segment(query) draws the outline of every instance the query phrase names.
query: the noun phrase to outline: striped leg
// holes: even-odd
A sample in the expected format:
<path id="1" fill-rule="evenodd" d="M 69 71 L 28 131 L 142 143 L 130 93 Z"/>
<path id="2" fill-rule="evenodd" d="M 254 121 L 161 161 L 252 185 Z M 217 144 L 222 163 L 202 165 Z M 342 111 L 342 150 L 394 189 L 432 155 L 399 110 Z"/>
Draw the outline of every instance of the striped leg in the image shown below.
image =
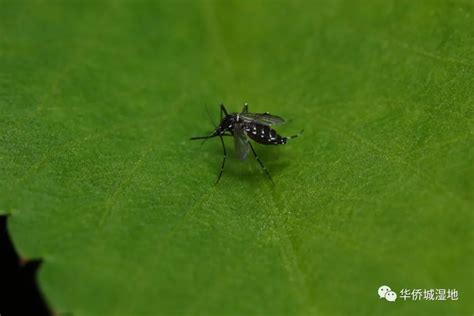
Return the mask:
<path id="1" fill-rule="evenodd" d="M 305 130 L 301 130 L 298 134 L 291 136 L 285 137 L 287 140 L 290 139 L 298 137 L 302 135 L 304 131 Z"/>
<path id="2" fill-rule="evenodd" d="M 215 184 L 217 185 L 223 173 L 224 168 L 227 154 L 226 151 L 225 144 L 221 135 L 219 136 L 223 147 L 223 154 L 224 154 L 222 163 L 219 175 L 217 180 Z"/>
<path id="3" fill-rule="evenodd" d="M 253 153 L 256 159 L 264 171 L 265 173 L 273 184 L 275 184 L 274 183 L 271 176 L 269 172 L 263 164 L 261 160 L 260 160 L 251 143 L 252 142 L 248 142 Z"/>

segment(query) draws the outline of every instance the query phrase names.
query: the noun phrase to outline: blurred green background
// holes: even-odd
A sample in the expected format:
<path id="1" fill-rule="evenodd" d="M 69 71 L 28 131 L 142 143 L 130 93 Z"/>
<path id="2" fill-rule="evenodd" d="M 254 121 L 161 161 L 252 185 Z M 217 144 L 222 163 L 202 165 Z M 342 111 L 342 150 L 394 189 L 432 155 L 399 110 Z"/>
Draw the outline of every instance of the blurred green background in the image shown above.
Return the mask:
<path id="1" fill-rule="evenodd" d="M 474 200 L 473 82 L 474 59 L 474 4 L 469 1 L 371 1 L 367 0 L 347 1 L 15 1 L 0 1 L 0 211 L 11 214 L 8 227 L 19 253 L 25 258 L 44 258 L 38 281 L 53 311 L 86 315 L 471 315 L 474 311 Z M 270 111 L 291 121 L 277 130 L 287 136 L 304 129 L 306 134 L 283 147 L 255 146 L 277 184 L 270 184 L 252 157 L 243 163 L 233 158 L 232 140 L 226 139 L 230 155 L 221 183 L 214 187 L 222 156 L 220 144 L 214 139 L 202 145 L 187 139 L 210 132 L 218 118 L 218 104 L 224 102 L 230 111 L 239 111 L 245 101 L 254 112 Z M 442 288 L 459 290 L 459 301 L 397 301 L 392 303 L 379 299 L 376 289 L 385 283 L 394 290 Z"/>

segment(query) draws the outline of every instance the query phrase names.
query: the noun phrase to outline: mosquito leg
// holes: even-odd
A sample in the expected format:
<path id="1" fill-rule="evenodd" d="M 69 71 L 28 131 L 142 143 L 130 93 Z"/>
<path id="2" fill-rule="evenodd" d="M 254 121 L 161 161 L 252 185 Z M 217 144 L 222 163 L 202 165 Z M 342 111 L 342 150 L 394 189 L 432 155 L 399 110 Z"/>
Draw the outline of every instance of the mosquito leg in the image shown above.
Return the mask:
<path id="1" fill-rule="evenodd" d="M 201 145 L 201 146 L 209 139 L 217 136 L 219 135 L 212 133 L 214 134 L 212 134 L 208 136 L 194 137 L 190 138 L 190 140 L 202 140 Z"/>
<path id="2" fill-rule="evenodd" d="M 223 159 L 219 175 L 215 184 L 217 185 L 223 173 L 224 168 L 227 154 L 226 151 L 225 144 L 223 140 L 222 136 L 219 136 L 223 147 Z"/>
<path id="3" fill-rule="evenodd" d="M 286 137 L 286 139 L 290 139 L 295 138 L 302 135 L 304 131 L 305 130 L 301 130 L 298 134 L 291 136 Z"/>
<path id="4" fill-rule="evenodd" d="M 266 168 L 262 162 L 259 158 L 252 145 L 249 141 L 248 143 L 256 159 L 264 171 L 265 173 L 273 184 L 275 184 L 274 183 L 271 176 L 269 172 Z"/>
<path id="5" fill-rule="evenodd" d="M 221 122 L 223 118 L 223 117 L 228 115 L 227 111 L 224 105 L 225 104 L 221 104 L 220 106 L 220 110 Z"/>
<path id="6" fill-rule="evenodd" d="M 210 135 L 210 136 L 194 137 L 190 138 L 190 140 L 193 140 L 206 139 L 212 138 L 218 135 Z"/>

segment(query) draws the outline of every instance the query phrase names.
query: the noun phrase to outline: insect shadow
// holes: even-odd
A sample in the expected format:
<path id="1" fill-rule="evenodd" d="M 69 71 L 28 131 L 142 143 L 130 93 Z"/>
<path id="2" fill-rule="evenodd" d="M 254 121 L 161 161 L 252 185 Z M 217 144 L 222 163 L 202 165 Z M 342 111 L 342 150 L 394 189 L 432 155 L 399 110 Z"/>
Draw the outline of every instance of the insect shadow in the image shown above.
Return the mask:
<path id="1" fill-rule="evenodd" d="M 263 113 L 252 113 L 248 111 L 248 104 L 245 103 L 241 113 L 228 113 L 224 105 L 220 104 L 220 122 L 213 132 L 207 136 L 192 137 L 191 140 L 205 140 L 219 136 L 223 151 L 223 158 L 219 174 L 216 183 L 221 179 L 225 165 L 227 154 L 224 137 L 233 137 L 236 157 L 241 160 L 245 160 L 251 151 L 268 178 L 273 183 L 271 175 L 257 154 L 251 141 L 265 145 L 283 145 L 287 143 L 289 139 L 295 138 L 302 134 L 303 130 L 298 134 L 291 136 L 280 136 L 271 126 L 285 123 L 285 120 L 278 116 L 272 115 L 267 112 Z"/>

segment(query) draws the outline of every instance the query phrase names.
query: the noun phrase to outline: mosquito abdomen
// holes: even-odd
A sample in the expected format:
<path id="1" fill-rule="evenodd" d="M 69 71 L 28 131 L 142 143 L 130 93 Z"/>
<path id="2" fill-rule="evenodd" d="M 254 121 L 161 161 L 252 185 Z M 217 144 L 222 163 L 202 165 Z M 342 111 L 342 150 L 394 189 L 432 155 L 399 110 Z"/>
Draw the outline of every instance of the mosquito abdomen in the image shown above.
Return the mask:
<path id="1" fill-rule="evenodd" d="M 287 143 L 288 138 L 278 135 L 276 131 L 269 126 L 260 124 L 246 124 L 243 128 L 251 139 L 258 143 L 268 145 L 281 145 Z"/>

